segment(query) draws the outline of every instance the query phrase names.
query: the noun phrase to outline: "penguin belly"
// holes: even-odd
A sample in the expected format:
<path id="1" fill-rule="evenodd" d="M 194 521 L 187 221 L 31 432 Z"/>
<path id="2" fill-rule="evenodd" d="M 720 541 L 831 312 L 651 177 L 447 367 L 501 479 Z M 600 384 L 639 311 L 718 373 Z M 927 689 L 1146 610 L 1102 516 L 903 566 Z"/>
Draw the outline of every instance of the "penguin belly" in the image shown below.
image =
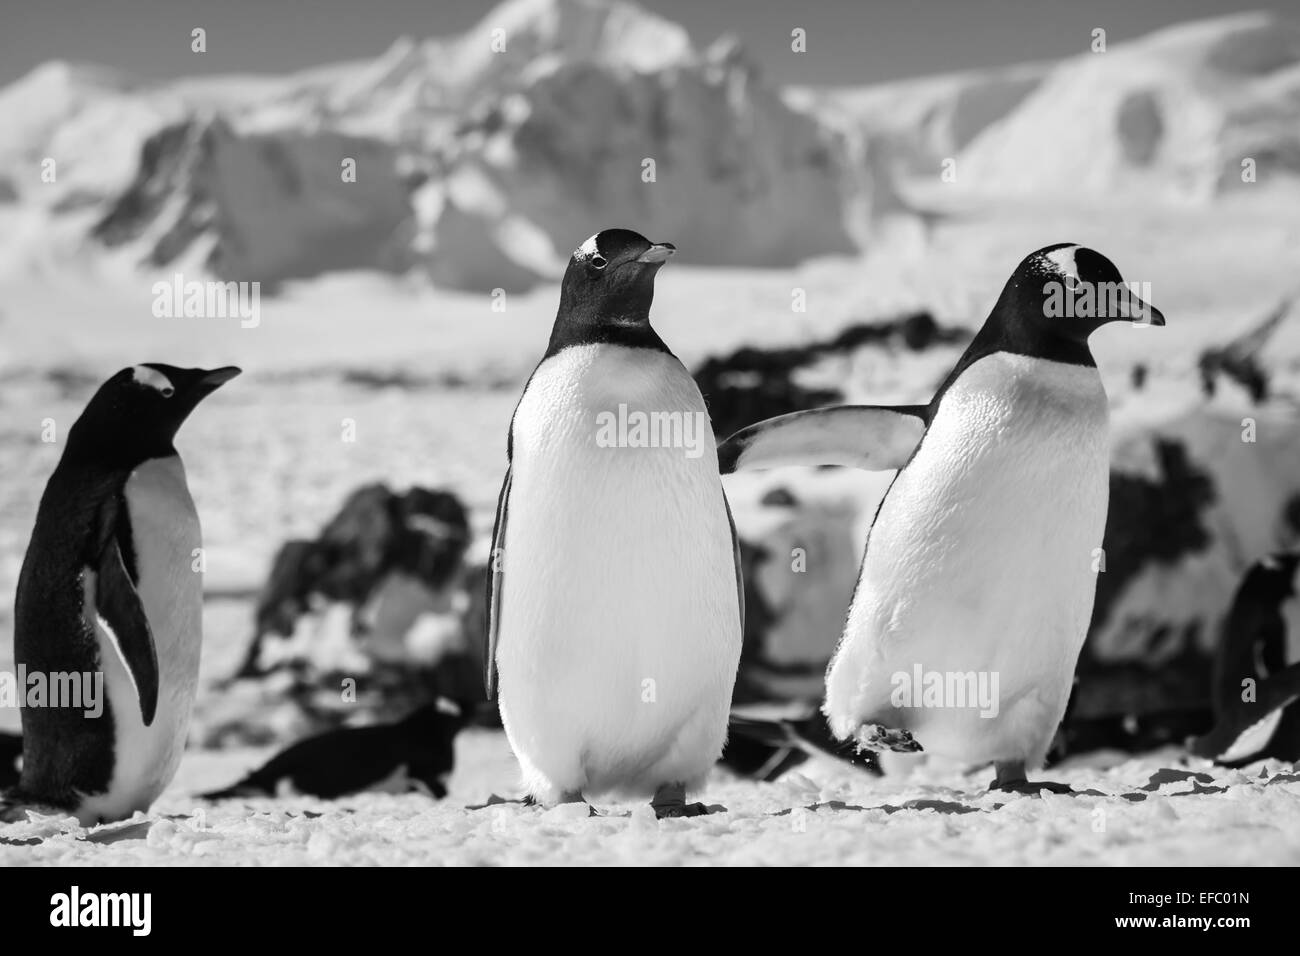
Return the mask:
<path id="1" fill-rule="evenodd" d="M 681 447 L 600 447 L 597 415 L 627 410 L 704 414 L 703 398 L 680 362 L 667 353 L 612 345 L 585 345 L 565 349 L 539 366 L 517 409 L 513 427 L 512 483 L 504 544 L 501 634 L 497 655 L 502 719 L 531 795 L 550 801 L 567 792 L 648 796 L 663 783 L 698 784 L 722 753 L 741 644 L 741 627 L 731 533 L 708 416 L 696 417 L 698 458 Z"/>
<path id="2" fill-rule="evenodd" d="M 1068 701 L 1076 662 L 1090 623 L 1096 584 L 1094 565 L 1103 536 L 1108 502 L 1108 406 L 1097 369 L 996 352 L 973 363 L 950 387 L 911 462 L 898 475 L 877 513 L 841 642 L 828 673 L 826 711 L 836 736 L 848 738 L 865 722 L 910 730 L 925 751 L 976 763 L 1007 759 L 1040 765 Z M 923 684 L 933 672 L 955 690 L 960 683 L 967 691 L 964 700 L 953 691 L 926 701 Z M 996 676 L 996 714 L 971 699 L 980 679 L 990 693 Z"/>
<path id="3" fill-rule="evenodd" d="M 104 713 L 113 721 L 113 771 L 109 788 L 103 793 L 86 795 L 77 813 L 84 823 L 124 818 L 147 809 L 173 779 L 182 757 L 198 680 L 202 627 L 202 572 L 195 569 L 202 543 L 200 526 L 180 458 L 176 456 L 146 461 L 130 475 L 125 486 L 137 575 L 136 589 L 152 631 L 159 664 L 159 699 L 154 721 L 148 728 L 144 725 L 134 684 L 103 621 L 93 616 L 108 705 Z M 93 607 L 94 575 L 87 571 L 84 581 Z"/>

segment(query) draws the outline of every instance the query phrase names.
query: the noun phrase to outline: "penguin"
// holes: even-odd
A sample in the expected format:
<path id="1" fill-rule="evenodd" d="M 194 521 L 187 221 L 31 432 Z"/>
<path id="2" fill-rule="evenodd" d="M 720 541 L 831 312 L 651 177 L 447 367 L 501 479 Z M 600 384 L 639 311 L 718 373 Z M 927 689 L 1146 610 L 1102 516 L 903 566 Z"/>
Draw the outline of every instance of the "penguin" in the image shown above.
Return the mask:
<path id="1" fill-rule="evenodd" d="M 718 469 L 716 446 L 703 397 L 691 376 L 649 323 L 656 273 L 676 249 L 624 229 L 607 229 L 587 239 L 568 260 L 548 348 L 524 388 L 508 429 L 506 469 L 493 532 L 485 664 L 488 699 L 499 693 L 499 710 L 529 797 L 541 803 L 576 802 L 605 794 L 649 799 L 658 817 L 707 813 L 703 804 L 686 804 L 686 792 L 697 787 L 722 753 L 741 648 L 744 607 L 738 541 Z M 635 426 L 652 415 L 681 424 L 679 441 L 662 440 Z"/>
<path id="2" fill-rule="evenodd" d="M 1192 754 L 1235 767 L 1267 756 L 1292 761 L 1300 759 L 1300 695 L 1300 645 L 1289 630 L 1300 625 L 1300 600 L 1297 596 L 1297 572 L 1300 568 L 1300 553 L 1292 552 L 1268 556 L 1249 568 L 1235 595 L 1225 623 L 1214 667 L 1212 698 L 1215 722 L 1209 732 L 1188 742 Z"/>
<path id="3" fill-rule="evenodd" d="M 0 733 L 0 791 L 16 784 L 19 778 L 18 766 L 22 751 L 22 740 L 20 735 L 5 733 Z"/>
<path id="4" fill-rule="evenodd" d="M 277 796 L 287 790 L 331 800 L 363 791 L 400 792 L 422 789 L 438 800 L 447 796 L 446 780 L 454 766 L 454 739 L 465 723 L 466 709 L 451 714 L 432 703 L 416 710 L 401 721 L 362 727 L 336 729 L 297 742 L 232 786 L 202 795 L 204 799 L 215 801 L 238 797 Z"/>
<path id="5" fill-rule="evenodd" d="M 22 707 L 23 765 L 19 783 L 5 798 L 4 818 L 21 819 L 26 806 L 70 813 L 87 826 L 124 819 L 148 808 L 174 776 L 181 757 L 197 684 L 201 639 L 201 529 L 182 463 L 173 443 L 177 430 L 201 400 L 241 371 L 233 366 L 210 370 L 146 363 L 121 370 L 100 387 L 68 433 L 66 446 L 43 494 L 17 587 L 14 627 L 15 660 L 29 673 L 89 675 L 102 686 L 102 711 L 97 716 L 82 707 Z"/>
<path id="6" fill-rule="evenodd" d="M 997 768 L 993 788 L 1037 794 L 1040 789 L 1068 792 L 1066 785 L 1026 781 L 1026 767 L 1040 767 L 1068 701 L 1076 662 L 1090 621 L 1096 583 L 1093 565 L 1102 542 L 1108 503 L 1109 450 L 1107 397 L 1087 339 L 1096 329 L 1116 319 L 1162 327 L 1164 316 L 1133 293 L 1109 259 L 1076 243 L 1047 246 L 1027 256 L 1012 273 L 985 322 L 929 404 L 914 406 L 840 406 L 793 413 L 750 426 L 730 437 L 718 450 L 723 472 L 790 464 L 834 464 L 897 472 L 877 510 L 840 641 L 827 670 L 824 709 L 835 737 L 871 750 L 924 751 Z"/>

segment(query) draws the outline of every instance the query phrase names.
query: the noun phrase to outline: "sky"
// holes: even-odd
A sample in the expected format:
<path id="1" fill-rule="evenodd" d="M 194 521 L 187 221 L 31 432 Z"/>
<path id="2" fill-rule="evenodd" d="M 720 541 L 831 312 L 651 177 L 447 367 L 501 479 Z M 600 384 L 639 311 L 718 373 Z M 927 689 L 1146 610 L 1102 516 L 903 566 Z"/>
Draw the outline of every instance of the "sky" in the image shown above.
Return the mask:
<path id="1" fill-rule="evenodd" d="M 771 81 L 782 84 L 855 85 L 956 70 L 1058 58 L 1086 49 L 1095 27 L 1106 28 L 1109 43 L 1137 36 L 1169 23 L 1244 10 L 1293 8 L 1294 0 L 1243 2 L 1236 0 L 784 0 L 643 0 L 641 5 L 685 26 L 701 47 L 727 32 L 738 34 Z M 281 73 L 332 62 L 377 56 L 399 36 L 427 37 L 458 33 L 477 23 L 492 6 L 480 0 L 6 0 L 0 36 L 0 83 L 10 82 L 45 60 L 62 59 L 113 67 L 144 78 L 161 79 L 200 73 Z M 190 31 L 198 25 L 208 32 L 208 51 L 200 54 L 190 51 Z M 792 28 L 807 30 L 807 52 L 790 50 Z"/>

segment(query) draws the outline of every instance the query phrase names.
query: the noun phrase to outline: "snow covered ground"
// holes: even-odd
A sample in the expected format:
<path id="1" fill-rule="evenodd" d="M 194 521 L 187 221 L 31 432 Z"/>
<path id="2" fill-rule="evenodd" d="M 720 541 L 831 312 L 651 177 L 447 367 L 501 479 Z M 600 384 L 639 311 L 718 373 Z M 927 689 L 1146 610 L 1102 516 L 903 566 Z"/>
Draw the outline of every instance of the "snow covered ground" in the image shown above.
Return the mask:
<path id="1" fill-rule="evenodd" d="M 718 770 L 700 798 L 728 810 L 704 817 L 657 821 L 647 806 L 600 804 L 601 816 L 590 818 L 579 804 L 546 809 L 507 804 L 476 809 L 492 793 L 511 795 L 516 773 L 503 734 L 471 730 L 458 739 L 458 764 L 447 800 L 438 803 L 419 795 L 368 794 L 333 802 L 290 797 L 206 804 L 187 794 L 226 783 L 265 753 L 190 753 L 176 782 L 147 818 L 87 831 L 71 820 L 44 819 L 0 830 L 0 866 L 32 864 L 74 865 L 872 865 L 1295 865 L 1300 862 L 1300 772 L 1273 763 L 1233 772 L 1207 766 L 1171 771 L 1179 758 L 1173 752 L 1118 762 L 1094 754 L 1085 765 L 1061 768 L 1052 777 L 1096 793 L 1034 797 L 986 793 L 986 775 L 923 767 L 910 775 L 874 779 L 829 763 L 809 764 L 772 785 L 737 780 Z"/>

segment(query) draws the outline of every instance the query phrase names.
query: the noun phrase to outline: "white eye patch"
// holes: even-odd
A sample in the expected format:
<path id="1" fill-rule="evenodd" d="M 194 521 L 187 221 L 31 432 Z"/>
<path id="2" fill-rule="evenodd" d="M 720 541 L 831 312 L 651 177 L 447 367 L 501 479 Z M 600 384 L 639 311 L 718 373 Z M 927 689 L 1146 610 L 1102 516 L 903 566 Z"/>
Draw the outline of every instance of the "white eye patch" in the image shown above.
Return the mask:
<path id="1" fill-rule="evenodd" d="M 597 243 L 597 235 L 592 235 L 573 252 L 574 257 L 579 260 L 587 260 L 599 254 Z"/>
<path id="2" fill-rule="evenodd" d="M 170 397 L 175 391 L 173 384 L 165 375 L 156 369 L 143 365 L 139 365 L 132 368 L 133 379 L 137 384 L 155 389 L 165 397 Z"/>
<path id="3" fill-rule="evenodd" d="M 1078 279 L 1078 274 L 1075 259 L 1076 246 L 1067 246 L 1045 254 L 1045 258 L 1056 266 L 1061 275 Z"/>

